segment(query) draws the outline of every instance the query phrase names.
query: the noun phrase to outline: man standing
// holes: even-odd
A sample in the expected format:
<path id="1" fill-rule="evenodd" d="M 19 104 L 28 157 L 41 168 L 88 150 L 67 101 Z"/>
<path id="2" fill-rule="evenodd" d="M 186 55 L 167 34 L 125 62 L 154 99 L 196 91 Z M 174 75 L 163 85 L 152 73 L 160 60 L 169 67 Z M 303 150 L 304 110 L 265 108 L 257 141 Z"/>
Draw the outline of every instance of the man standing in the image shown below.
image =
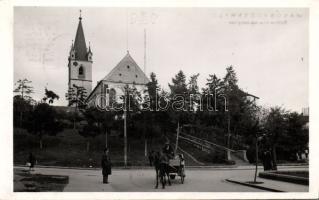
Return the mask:
<path id="1" fill-rule="evenodd" d="M 29 156 L 29 163 L 30 163 L 29 167 L 29 171 L 34 171 L 34 167 L 36 163 L 36 158 L 30 151 Z"/>
<path id="2" fill-rule="evenodd" d="M 103 178 L 103 182 L 104 184 L 108 184 L 108 176 L 111 175 L 111 161 L 109 156 L 109 152 L 108 148 L 105 148 L 104 151 L 104 153 L 101 160 L 102 172 Z"/>

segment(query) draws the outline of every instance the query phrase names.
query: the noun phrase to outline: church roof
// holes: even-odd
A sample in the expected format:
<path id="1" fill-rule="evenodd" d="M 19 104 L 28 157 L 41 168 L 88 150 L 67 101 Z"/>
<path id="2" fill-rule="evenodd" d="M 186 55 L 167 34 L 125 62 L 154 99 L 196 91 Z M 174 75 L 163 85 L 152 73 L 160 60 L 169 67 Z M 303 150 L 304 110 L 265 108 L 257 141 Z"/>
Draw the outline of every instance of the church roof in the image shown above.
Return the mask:
<path id="1" fill-rule="evenodd" d="M 79 22 L 78 26 L 74 43 L 75 57 L 76 60 L 81 60 L 86 61 L 87 59 L 87 49 L 84 34 L 82 24 L 82 17 L 79 17 Z"/>
<path id="2" fill-rule="evenodd" d="M 120 83 L 135 84 L 145 84 L 149 82 L 149 80 L 147 77 L 134 60 L 129 53 L 128 51 L 127 53 L 123 59 L 113 68 L 109 74 L 102 79 L 104 81 Z"/>

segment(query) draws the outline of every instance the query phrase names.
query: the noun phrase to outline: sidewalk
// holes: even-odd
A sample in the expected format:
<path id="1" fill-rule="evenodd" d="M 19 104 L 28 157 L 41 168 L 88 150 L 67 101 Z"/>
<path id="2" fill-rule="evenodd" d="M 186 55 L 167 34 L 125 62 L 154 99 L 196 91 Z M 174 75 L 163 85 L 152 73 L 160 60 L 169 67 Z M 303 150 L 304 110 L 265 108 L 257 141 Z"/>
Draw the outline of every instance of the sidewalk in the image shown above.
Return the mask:
<path id="1" fill-rule="evenodd" d="M 254 176 L 248 177 L 238 176 L 234 176 L 226 179 L 225 180 L 229 182 L 255 188 L 261 189 L 266 191 L 275 192 L 308 192 L 309 190 L 309 186 L 307 185 L 297 184 L 283 181 L 268 179 L 266 179 L 258 177 L 256 178 L 256 182 L 262 182 L 259 184 L 252 184 Z M 294 168 L 295 171 L 296 170 L 306 170 L 307 168 L 298 167 L 300 168 Z M 292 170 L 293 168 L 289 168 L 289 170 Z M 287 167 L 284 168 L 287 170 Z"/>
<path id="2" fill-rule="evenodd" d="M 273 192 L 308 192 L 309 190 L 309 186 L 308 186 L 297 184 L 290 183 L 281 181 L 269 180 L 270 179 L 257 178 L 257 182 L 264 182 L 260 184 L 256 184 L 246 183 L 249 181 L 253 181 L 246 178 L 232 178 L 230 179 L 226 179 L 226 181 L 238 184 L 247 186 L 248 187 L 252 187 L 268 191 Z"/>

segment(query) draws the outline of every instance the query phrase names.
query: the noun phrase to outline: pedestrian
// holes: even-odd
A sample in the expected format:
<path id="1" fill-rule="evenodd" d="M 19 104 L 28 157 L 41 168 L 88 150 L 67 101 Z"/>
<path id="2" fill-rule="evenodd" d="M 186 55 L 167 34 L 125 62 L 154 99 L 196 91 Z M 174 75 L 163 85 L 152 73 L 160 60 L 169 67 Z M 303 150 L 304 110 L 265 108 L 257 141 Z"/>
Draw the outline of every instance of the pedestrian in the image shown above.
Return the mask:
<path id="1" fill-rule="evenodd" d="M 108 176 L 111 175 L 111 161 L 109 155 L 109 150 L 110 149 L 106 148 L 104 149 L 104 153 L 101 160 L 102 172 L 103 178 L 103 182 L 104 184 L 108 184 L 109 183 L 108 180 Z"/>
<path id="2" fill-rule="evenodd" d="M 308 159 L 308 155 L 309 153 L 308 149 L 305 149 L 304 153 L 305 152 L 306 159 Z"/>
<path id="3" fill-rule="evenodd" d="M 263 152 L 262 159 L 263 163 L 264 171 L 267 171 L 272 169 L 272 161 L 271 154 L 269 150 L 267 150 Z"/>
<path id="4" fill-rule="evenodd" d="M 271 152 L 269 151 L 271 150 L 267 150 L 266 153 L 266 170 L 272 170 L 274 166 L 273 167 L 273 162 L 271 161 L 273 161 Z"/>
<path id="5" fill-rule="evenodd" d="M 169 158 L 167 159 L 173 159 L 174 157 L 174 151 L 169 142 L 170 141 L 166 141 L 166 142 L 162 150 L 164 154 L 167 154 L 165 155 Z"/>
<path id="6" fill-rule="evenodd" d="M 155 151 L 151 150 L 148 155 L 149 163 L 150 166 L 153 166 L 154 158 L 154 152 Z"/>
<path id="7" fill-rule="evenodd" d="M 29 160 L 28 158 L 29 162 L 29 172 L 34 171 L 34 167 L 36 163 L 36 158 L 32 153 L 31 151 L 29 154 Z"/>

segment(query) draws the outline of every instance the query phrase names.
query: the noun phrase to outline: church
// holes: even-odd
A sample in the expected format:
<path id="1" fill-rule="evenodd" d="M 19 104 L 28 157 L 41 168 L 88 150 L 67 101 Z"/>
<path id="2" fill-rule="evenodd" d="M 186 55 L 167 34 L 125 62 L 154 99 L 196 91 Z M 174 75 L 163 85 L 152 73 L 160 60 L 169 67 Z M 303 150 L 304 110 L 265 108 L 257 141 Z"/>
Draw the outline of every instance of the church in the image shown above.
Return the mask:
<path id="1" fill-rule="evenodd" d="M 124 89 L 126 86 L 131 87 L 135 87 L 139 92 L 143 93 L 149 80 L 145 74 L 134 60 L 128 50 L 122 59 L 118 63 L 102 80 L 98 81 L 96 86 L 93 88 L 92 84 L 93 62 L 93 54 L 90 45 L 87 48 L 82 23 L 82 18 L 80 14 L 78 25 L 74 42 L 72 41 L 71 49 L 70 49 L 68 61 L 68 88 L 81 87 L 85 88 L 87 96 L 86 100 L 89 106 L 98 106 L 102 107 L 107 103 L 110 96 L 120 96 L 124 94 Z"/>

